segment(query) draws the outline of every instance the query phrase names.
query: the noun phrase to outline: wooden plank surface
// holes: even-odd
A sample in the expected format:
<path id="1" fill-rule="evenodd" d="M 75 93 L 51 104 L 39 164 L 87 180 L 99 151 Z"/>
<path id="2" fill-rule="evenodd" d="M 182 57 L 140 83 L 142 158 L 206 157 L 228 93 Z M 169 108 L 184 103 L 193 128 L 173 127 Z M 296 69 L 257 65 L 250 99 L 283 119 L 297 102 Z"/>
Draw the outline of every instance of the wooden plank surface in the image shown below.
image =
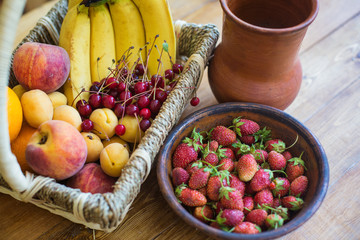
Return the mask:
<path id="1" fill-rule="evenodd" d="M 330 169 L 330 183 L 328 193 L 321 207 L 313 217 L 299 229 L 282 239 L 360 239 L 360 219 L 357 215 L 360 211 L 360 191 L 355 187 L 359 181 L 360 162 L 360 132 L 356 130 L 360 124 L 360 4 L 360 0 L 320 0 L 320 13 L 308 30 L 301 49 L 300 55 L 303 66 L 304 80 L 298 96 L 294 102 L 286 111 L 304 123 L 319 139 L 327 153 Z M 20 202 L 4 194 L 0 194 L 0 239 L 94 239 L 132 239 L 194 239 L 198 240 L 209 239 L 199 231 L 192 228 L 176 217 L 163 198 L 157 184 L 156 173 L 154 169 L 143 185 L 140 193 L 134 202 L 122 225 L 112 233 L 95 232 L 32 205 Z M 170 0 L 174 18 L 201 24 L 214 23 L 221 32 L 222 19 L 222 10 L 217 0 L 184 0 L 180 1 Z M 19 43 L 39 17 L 45 14 L 55 1 L 53 1 L 25 15 L 19 25 L 17 39 Z M 199 106 L 186 108 L 183 118 L 195 110 L 218 103 L 210 91 L 206 71 L 198 92 L 201 102 Z"/>

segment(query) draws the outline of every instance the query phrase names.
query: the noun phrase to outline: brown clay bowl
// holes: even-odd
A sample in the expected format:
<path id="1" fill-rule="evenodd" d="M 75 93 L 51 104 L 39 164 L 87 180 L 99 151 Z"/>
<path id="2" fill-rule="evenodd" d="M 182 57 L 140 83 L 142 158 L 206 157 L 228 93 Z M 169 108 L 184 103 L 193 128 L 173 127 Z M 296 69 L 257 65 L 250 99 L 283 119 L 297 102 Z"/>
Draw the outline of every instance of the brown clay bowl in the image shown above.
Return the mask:
<path id="1" fill-rule="evenodd" d="M 325 152 L 318 140 L 310 131 L 306 126 L 288 114 L 272 107 L 257 104 L 245 103 L 223 103 L 202 109 L 188 116 L 175 127 L 169 134 L 158 155 L 157 176 L 159 185 L 163 196 L 174 211 L 181 218 L 188 224 L 216 239 L 273 239 L 285 235 L 298 228 L 308 220 L 310 219 L 320 206 L 326 194 L 329 180 L 329 168 Z M 264 231 L 258 234 L 251 235 L 225 232 L 211 227 L 194 218 L 177 200 L 172 184 L 171 177 L 172 164 L 171 163 L 172 155 L 176 147 L 185 137 L 189 136 L 194 127 L 199 131 L 203 130 L 207 131 L 213 127 L 220 124 L 230 126 L 232 118 L 242 116 L 257 121 L 262 128 L 266 126 L 271 129 L 273 138 L 278 137 L 283 139 L 287 145 L 290 145 L 298 134 L 298 140 L 296 144 L 291 150 L 294 156 L 299 156 L 302 151 L 304 151 L 303 158 L 308 169 L 306 173 L 309 180 L 308 190 L 304 198 L 305 205 L 292 219 L 279 228 L 271 231 Z"/>

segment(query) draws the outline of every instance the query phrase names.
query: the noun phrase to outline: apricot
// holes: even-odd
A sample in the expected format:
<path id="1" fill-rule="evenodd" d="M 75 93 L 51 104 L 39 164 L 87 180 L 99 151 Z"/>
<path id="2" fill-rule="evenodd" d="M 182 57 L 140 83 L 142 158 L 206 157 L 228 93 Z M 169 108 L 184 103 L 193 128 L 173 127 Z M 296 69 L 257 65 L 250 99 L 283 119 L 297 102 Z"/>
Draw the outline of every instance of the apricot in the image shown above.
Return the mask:
<path id="1" fill-rule="evenodd" d="M 119 124 L 123 124 L 124 125 L 126 129 L 125 134 L 119 137 L 127 142 L 134 143 L 139 143 L 144 133 L 140 128 L 139 123 L 140 120 L 134 116 L 126 115 L 121 119 L 119 120 Z"/>
<path id="2" fill-rule="evenodd" d="M 78 131 L 81 131 L 81 127 L 82 121 L 81 117 L 78 111 L 74 108 L 70 106 L 66 105 L 63 105 L 59 106 L 54 109 L 53 120 L 61 120 L 69 123 L 75 127 Z"/>
<path id="3" fill-rule="evenodd" d="M 104 146 L 101 140 L 96 134 L 88 132 L 82 132 L 81 134 L 84 138 L 86 142 L 88 151 L 88 153 L 86 161 L 87 163 L 92 162 L 99 160 L 100 154 L 104 147 Z"/>
<path id="4" fill-rule="evenodd" d="M 118 119 L 114 112 L 110 109 L 106 108 L 101 108 L 94 110 L 91 114 L 89 118 L 92 121 L 94 125 L 94 130 L 95 134 L 99 136 L 102 139 L 106 139 L 110 138 L 115 135 L 115 128 L 118 123 Z"/>
<path id="5" fill-rule="evenodd" d="M 107 175 L 101 168 L 99 164 L 95 163 L 87 163 L 79 172 L 67 180 L 66 184 L 67 186 L 75 189 L 79 189 L 83 192 L 89 192 L 93 194 L 98 193 L 105 193 L 113 191 L 113 187 L 116 182 L 116 178 Z"/>
<path id="6" fill-rule="evenodd" d="M 53 105 L 53 107 L 54 109 L 59 106 L 64 105 L 68 104 L 67 103 L 67 99 L 66 97 L 63 93 L 56 91 L 54 92 L 48 94 L 48 95 Z"/>
<path id="7" fill-rule="evenodd" d="M 24 88 L 19 84 L 15 86 L 12 88 L 12 89 L 18 97 L 20 100 L 22 96 L 26 91 L 26 89 Z"/>
<path id="8" fill-rule="evenodd" d="M 31 90 L 24 93 L 21 98 L 21 104 L 23 109 L 24 117 L 28 124 L 32 127 L 37 128 L 43 123 L 48 120 L 52 120 L 53 116 L 53 112 L 54 112 L 52 103 L 50 99 L 46 93 L 41 90 L 35 89 L 36 90 Z"/>
<path id="9" fill-rule="evenodd" d="M 122 144 L 130 153 L 130 148 L 128 143 L 119 137 L 115 135 L 116 136 L 111 137 L 110 139 L 106 139 L 102 140 L 102 142 L 104 146 L 105 147 L 112 143 L 118 143 Z"/>
<path id="10" fill-rule="evenodd" d="M 18 81 L 26 90 L 39 89 L 47 93 L 53 92 L 60 88 L 65 83 L 70 71 L 70 61 L 69 56 L 65 49 L 59 46 L 35 42 L 26 42 L 17 49 L 14 55 L 13 62 L 13 71 L 15 76 Z"/>
<path id="11" fill-rule="evenodd" d="M 119 177 L 121 174 L 122 170 L 126 164 L 129 160 L 130 155 L 129 152 L 122 144 L 118 143 L 112 143 L 104 148 L 100 154 L 100 165 L 103 171 L 108 175 L 114 177 Z"/>

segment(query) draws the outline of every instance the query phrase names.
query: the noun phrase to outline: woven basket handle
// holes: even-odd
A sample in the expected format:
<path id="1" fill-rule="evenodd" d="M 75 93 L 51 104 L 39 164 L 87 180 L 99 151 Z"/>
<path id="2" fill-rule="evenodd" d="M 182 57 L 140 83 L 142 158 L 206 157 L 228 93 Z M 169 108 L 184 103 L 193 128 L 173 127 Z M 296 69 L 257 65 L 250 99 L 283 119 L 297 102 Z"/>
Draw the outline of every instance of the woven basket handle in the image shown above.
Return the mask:
<path id="1" fill-rule="evenodd" d="M 15 156 L 11 152 L 8 127 L 7 110 L 7 90 L 9 73 L 11 54 L 12 56 L 13 45 L 15 38 L 19 20 L 22 14 L 26 0 L 4 0 L 1 6 L 0 13 L 0 88 L 0 161 L 0 173 L 5 180 L 14 191 L 21 192 L 27 189 L 28 185 L 28 182 L 23 174 Z"/>

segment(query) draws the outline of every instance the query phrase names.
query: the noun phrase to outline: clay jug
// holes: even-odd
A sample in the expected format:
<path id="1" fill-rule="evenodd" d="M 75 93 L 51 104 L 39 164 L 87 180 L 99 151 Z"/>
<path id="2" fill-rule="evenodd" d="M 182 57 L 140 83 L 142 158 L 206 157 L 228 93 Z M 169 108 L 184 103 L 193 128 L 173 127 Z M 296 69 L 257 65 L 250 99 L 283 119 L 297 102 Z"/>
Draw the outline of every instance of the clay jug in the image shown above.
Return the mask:
<path id="1" fill-rule="evenodd" d="M 216 48 L 208 70 L 210 88 L 219 102 L 251 102 L 264 104 L 284 110 L 294 101 L 299 91 L 302 80 L 302 69 L 298 54 L 302 42 L 308 27 L 314 20 L 318 12 L 318 0 L 220 0 L 223 11 L 223 26 L 221 43 Z"/>

